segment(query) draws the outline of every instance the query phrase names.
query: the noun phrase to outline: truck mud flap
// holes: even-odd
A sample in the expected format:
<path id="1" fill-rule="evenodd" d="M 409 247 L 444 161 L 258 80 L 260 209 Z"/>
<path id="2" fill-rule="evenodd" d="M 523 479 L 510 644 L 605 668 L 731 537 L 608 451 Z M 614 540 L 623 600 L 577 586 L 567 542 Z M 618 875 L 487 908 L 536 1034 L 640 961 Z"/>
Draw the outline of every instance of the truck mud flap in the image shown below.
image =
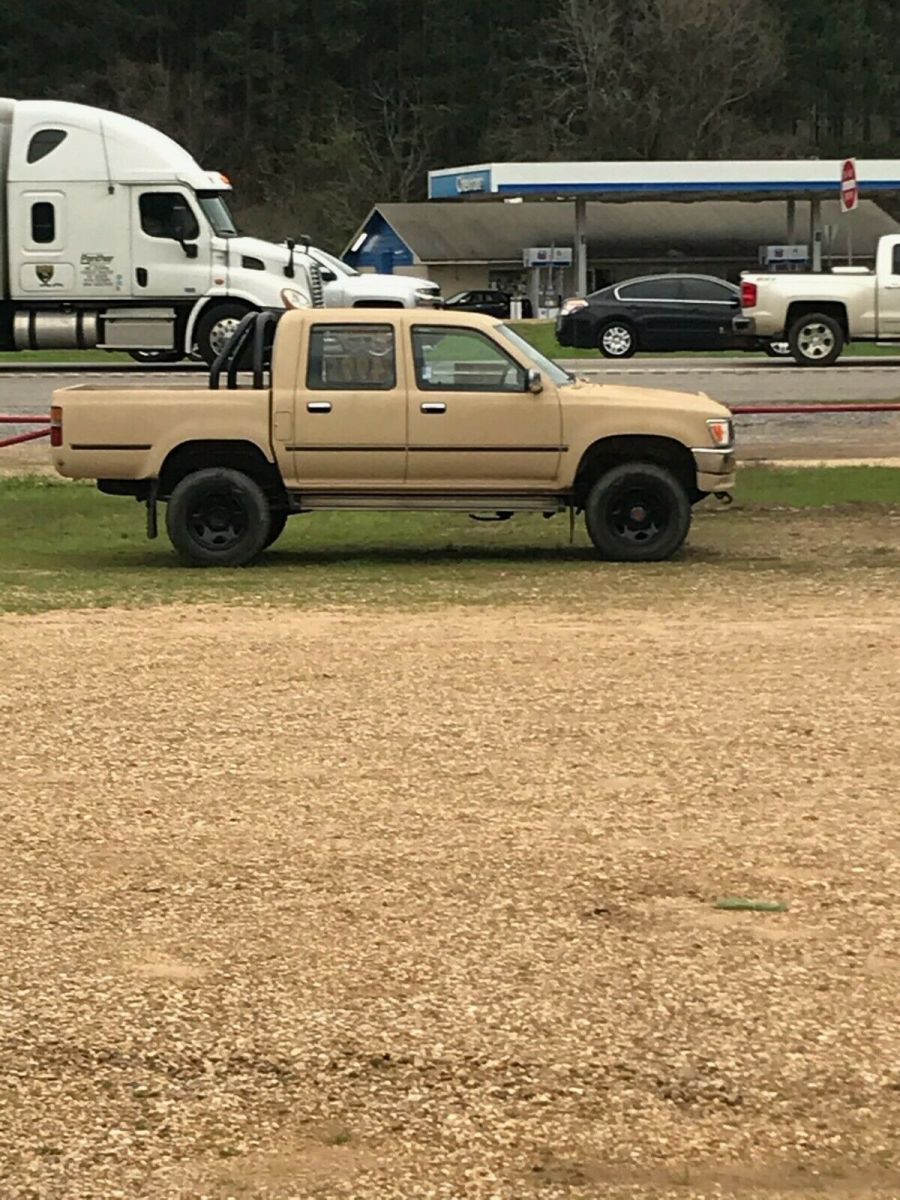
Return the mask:
<path id="1" fill-rule="evenodd" d="M 158 482 L 154 481 L 151 486 L 145 502 L 146 504 L 146 535 L 149 540 L 155 540 L 158 536 L 158 511 L 157 506 Z"/>

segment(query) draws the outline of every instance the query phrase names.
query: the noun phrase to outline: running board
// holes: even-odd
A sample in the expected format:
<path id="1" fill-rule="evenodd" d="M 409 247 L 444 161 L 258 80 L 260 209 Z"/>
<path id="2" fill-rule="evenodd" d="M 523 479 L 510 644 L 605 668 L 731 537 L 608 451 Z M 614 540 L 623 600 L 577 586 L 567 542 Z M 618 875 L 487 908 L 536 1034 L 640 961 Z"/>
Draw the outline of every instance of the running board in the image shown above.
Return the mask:
<path id="1" fill-rule="evenodd" d="M 289 494 L 293 512 L 321 510 L 414 511 L 446 510 L 468 512 L 483 512 L 504 511 L 563 512 L 571 505 L 568 494 L 527 492 L 446 492 L 434 491 L 380 492 L 308 490 Z"/>

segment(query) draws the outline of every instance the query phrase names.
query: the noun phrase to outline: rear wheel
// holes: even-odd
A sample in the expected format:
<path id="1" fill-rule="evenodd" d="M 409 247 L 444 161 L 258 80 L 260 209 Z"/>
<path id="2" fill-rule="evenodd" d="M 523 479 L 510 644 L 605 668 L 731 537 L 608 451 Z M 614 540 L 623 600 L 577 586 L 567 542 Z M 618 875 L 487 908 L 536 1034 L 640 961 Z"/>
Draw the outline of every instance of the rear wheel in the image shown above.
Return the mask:
<path id="1" fill-rule="evenodd" d="M 686 489 L 672 472 L 655 464 L 635 462 L 620 465 L 604 473 L 591 488 L 585 503 L 585 520 L 589 536 L 602 558 L 613 561 L 632 562 L 659 561 L 671 557 L 683 543 L 690 528 L 691 504 Z"/>
<path id="2" fill-rule="evenodd" d="M 620 359 L 631 357 L 637 349 L 637 338 L 635 330 L 627 322 L 615 320 L 607 322 L 601 329 L 598 338 L 598 347 L 601 353 L 607 358 Z"/>
<path id="3" fill-rule="evenodd" d="M 789 334 L 789 343 L 792 356 L 799 365 L 808 366 L 829 366 L 837 360 L 843 349 L 845 338 L 844 331 L 840 323 L 834 317 L 821 313 L 809 313 L 799 318 L 791 327 Z"/>
<path id="4" fill-rule="evenodd" d="M 268 499 L 258 484 L 242 472 L 229 468 L 207 468 L 192 473 L 180 481 L 173 491 L 167 506 L 166 523 L 169 538 L 182 561 L 191 566 L 243 566 L 253 561 L 267 544 L 272 528 L 272 515 Z"/>
<path id="5" fill-rule="evenodd" d="M 779 341 L 780 342 L 771 342 L 763 344 L 763 350 L 766 355 L 773 358 L 782 358 L 789 357 L 791 353 L 790 347 L 788 343 Z"/>

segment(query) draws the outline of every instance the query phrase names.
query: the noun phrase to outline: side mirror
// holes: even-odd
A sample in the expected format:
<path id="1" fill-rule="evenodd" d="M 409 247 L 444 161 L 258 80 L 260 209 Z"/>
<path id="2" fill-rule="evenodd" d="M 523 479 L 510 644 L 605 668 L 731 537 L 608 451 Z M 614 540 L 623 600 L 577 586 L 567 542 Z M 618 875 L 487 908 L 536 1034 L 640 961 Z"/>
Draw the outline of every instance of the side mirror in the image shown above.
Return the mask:
<path id="1" fill-rule="evenodd" d="M 541 372 L 535 368 L 529 368 L 526 374 L 526 390 L 533 395 L 537 395 L 541 393 L 544 387 Z"/>
<path id="2" fill-rule="evenodd" d="M 179 207 L 173 211 L 173 238 L 178 242 L 189 259 L 195 259 L 198 255 L 198 248 L 196 244 L 188 240 L 191 236 L 196 236 L 196 225 L 192 222 L 191 215 L 187 209 Z"/>
<path id="3" fill-rule="evenodd" d="M 336 274 L 329 269 L 325 268 L 320 270 L 320 276 L 323 281 L 328 283 L 335 282 L 337 278 Z"/>

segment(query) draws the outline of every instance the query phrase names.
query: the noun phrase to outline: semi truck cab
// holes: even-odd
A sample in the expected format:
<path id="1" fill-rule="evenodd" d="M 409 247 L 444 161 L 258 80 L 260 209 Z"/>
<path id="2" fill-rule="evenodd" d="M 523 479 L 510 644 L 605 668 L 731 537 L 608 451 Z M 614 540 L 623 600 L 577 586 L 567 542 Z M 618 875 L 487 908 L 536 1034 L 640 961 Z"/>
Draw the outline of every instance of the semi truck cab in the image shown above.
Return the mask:
<path id="1" fill-rule="evenodd" d="M 227 204 L 231 186 L 226 176 L 205 171 L 172 139 L 139 121 L 96 108 L 60 102 L 0 100 L 0 349 L 107 349 L 162 352 L 178 359 L 196 348 L 211 363 L 249 311 L 282 306 L 282 294 L 287 286 L 299 302 L 314 306 L 324 303 L 319 267 L 302 249 L 238 235 Z"/>

